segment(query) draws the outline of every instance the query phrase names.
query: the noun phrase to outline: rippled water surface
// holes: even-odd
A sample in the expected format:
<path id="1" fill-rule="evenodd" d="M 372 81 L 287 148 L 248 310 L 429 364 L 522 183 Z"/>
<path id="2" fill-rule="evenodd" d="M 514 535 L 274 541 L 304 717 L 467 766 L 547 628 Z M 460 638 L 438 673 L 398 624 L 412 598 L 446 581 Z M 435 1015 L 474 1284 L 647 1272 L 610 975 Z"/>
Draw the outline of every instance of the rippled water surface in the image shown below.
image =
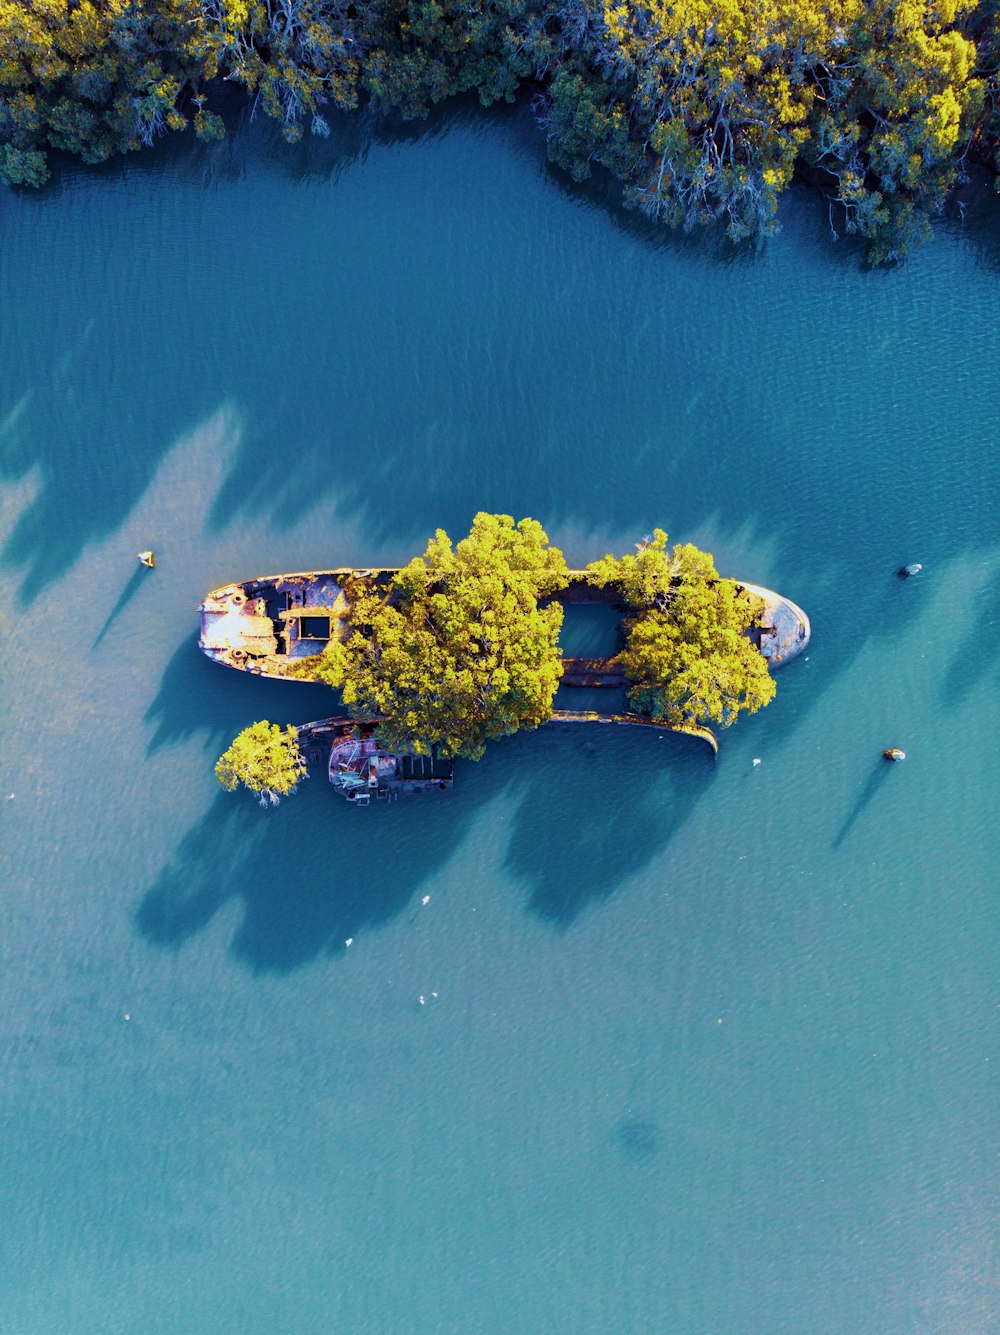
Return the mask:
<path id="1" fill-rule="evenodd" d="M 786 202 L 783 233 L 756 258 L 661 236 L 550 175 L 528 120 L 517 112 L 368 141 L 355 124 L 328 142 L 289 150 L 257 126 L 210 148 L 173 148 L 96 173 L 67 168 L 43 194 L 0 199 L 0 422 L 3 699 L 0 745 L 0 1308 L 4 1335 L 431 1335 L 904 1335 L 981 1335 L 1000 1326 L 996 1297 L 997 973 L 998 476 L 994 371 L 1000 357 L 1000 211 L 985 200 L 896 272 L 866 273 L 810 196 Z M 406 559 L 439 524 L 459 536 L 478 508 L 538 516 L 574 562 L 626 547 L 655 525 L 714 550 L 720 570 L 781 589 L 810 612 L 810 655 L 784 670 L 774 706 L 725 735 L 718 762 L 684 739 L 553 731 L 498 743 L 479 766 L 462 765 L 452 801 L 355 812 L 316 779 L 273 813 L 217 791 L 210 765 L 233 731 L 259 717 L 298 722 L 328 712 L 322 688 L 254 681 L 205 663 L 194 648 L 197 601 L 209 586 L 267 571 Z M 877 762 L 890 743 L 909 752 L 903 767 Z M 925 574 L 901 583 L 892 571 L 913 559 Z M 146 545 L 160 558 L 151 574 L 134 563 Z M 573 630 L 588 652 L 595 626 Z"/>

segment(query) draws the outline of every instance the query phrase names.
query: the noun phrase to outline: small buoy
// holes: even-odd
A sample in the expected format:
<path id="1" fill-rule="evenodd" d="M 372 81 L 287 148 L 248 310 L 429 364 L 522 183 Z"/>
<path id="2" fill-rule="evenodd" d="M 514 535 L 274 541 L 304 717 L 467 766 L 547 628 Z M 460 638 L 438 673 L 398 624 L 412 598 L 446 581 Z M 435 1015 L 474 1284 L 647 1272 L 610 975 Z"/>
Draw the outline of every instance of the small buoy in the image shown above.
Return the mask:
<path id="1" fill-rule="evenodd" d="M 906 758 L 906 752 L 899 748 L 893 747 L 883 751 L 883 758 L 889 762 L 903 762 Z"/>
<path id="2" fill-rule="evenodd" d="M 921 563 L 911 563 L 899 569 L 897 573 L 900 578 L 908 578 L 919 574 L 923 568 Z"/>
<path id="3" fill-rule="evenodd" d="M 140 563 L 149 568 L 155 567 L 156 563 L 155 557 L 152 550 L 147 550 L 139 553 L 138 556 Z"/>

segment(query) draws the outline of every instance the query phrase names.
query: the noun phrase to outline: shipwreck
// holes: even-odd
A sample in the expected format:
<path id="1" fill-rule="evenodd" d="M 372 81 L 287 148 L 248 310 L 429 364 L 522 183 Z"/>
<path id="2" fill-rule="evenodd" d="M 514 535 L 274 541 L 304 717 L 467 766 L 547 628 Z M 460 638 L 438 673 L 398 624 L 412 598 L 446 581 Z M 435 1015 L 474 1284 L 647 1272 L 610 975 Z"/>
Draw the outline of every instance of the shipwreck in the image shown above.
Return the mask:
<path id="1" fill-rule="evenodd" d="M 269 575 L 222 586 L 209 592 L 200 605 L 200 648 L 213 662 L 275 680 L 308 680 L 308 672 L 298 674 L 296 666 L 320 654 L 331 639 L 343 633 L 349 608 L 344 586 L 358 576 L 389 587 L 399 568 L 340 567 L 330 570 Z M 454 782 L 453 761 L 442 757 L 395 753 L 382 749 L 377 736 L 377 721 L 338 717 L 303 725 L 297 732 L 310 762 L 325 765 L 331 783 L 347 800 L 361 807 L 415 793 L 442 794 L 450 792 Z M 794 602 L 764 587 L 741 582 L 741 586 L 764 600 L 764 616 L 747 633 L 772 669 L 785 664 L 805 650 L 811 633 L 808 617 Z M 554 710 L 551 725 L 591 723 L 668 731 L 699 738 L 717 754 L 718 741 L 709 727 L 667 724 L 639 714 Z M 624 689 L 628 684 L 615 658 L 563 658 L 562 687 Z M 620 606 L 619 594 L 612 588 L 595 588 L 583 570 L 571 570 L 567 586 L 554 597 L 565 604 L 602 602 Z"/>
<path id="2" fill-rule="evenodd" d="M 297 730 L 298 741 L 308 761 L 325 765 L 330 784 L 347 800 L 360 807 L 368 806 L 372 800 L 389 802 L 410 794 L 438 795 L 451 792 L 454 782 L 454 760 L 432 754 L 428 756 L 387 750 L 378 740 L 378 720 L 359 721 L 349 717 L 336 717 L 302 725 Z"/>
<path id="3" fill-rule="evenodd" d="M 323 572 L 303 572 L 259 577 L 239 583 L 225 585 L 208 593 L 200 605 L 200 649 L 215 662 L 259 675 L 287 679 L 294 661 L 318 655 L 332 637 L 339 634 L 349 606 L 343 588 L 349 578 L 365 577 L 388 586 L 399 569 L 394 567 L 373 569 L 346 567 Z M 741 581 L 739 585 L 760 597 L 766 606 L 762 623 L 748 632 L 772 668 L 783 665 L 807 648 L 811 632 L 807 614 L 792 601 L 768 589 Z M 564 657 L 562 685 L 622 687 L 626 682 L 612 659 L 585 659 Z M 554 596 L 564 604 L 602 602 L 618 604 L 617 592 L 592 586 L 583 570 L 572 570 L 567 587 Z"/>

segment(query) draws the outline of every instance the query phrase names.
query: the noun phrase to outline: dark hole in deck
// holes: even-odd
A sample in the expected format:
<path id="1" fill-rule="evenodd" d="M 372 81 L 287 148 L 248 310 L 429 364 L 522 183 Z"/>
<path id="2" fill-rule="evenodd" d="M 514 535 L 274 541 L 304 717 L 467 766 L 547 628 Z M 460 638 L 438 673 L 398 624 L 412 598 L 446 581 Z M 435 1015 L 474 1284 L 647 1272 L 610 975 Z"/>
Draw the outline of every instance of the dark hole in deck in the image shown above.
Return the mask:
<path id="1" fill-rule="evenodd" d="M 299 639 L 306 639 L 329 640 L 330 636 L 330 616 L 304 616 L 299 619 Z"/>

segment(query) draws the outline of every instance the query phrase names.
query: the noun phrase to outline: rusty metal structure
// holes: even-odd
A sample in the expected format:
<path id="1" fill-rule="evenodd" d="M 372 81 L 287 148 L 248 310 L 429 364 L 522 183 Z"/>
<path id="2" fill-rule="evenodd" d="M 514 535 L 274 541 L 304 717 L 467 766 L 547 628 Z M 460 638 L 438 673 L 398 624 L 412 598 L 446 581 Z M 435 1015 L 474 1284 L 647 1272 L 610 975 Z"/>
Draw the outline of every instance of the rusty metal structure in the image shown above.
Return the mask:
<path id="1" fill-rule="evenodd" d="M 438 795 L 451 793 L 454 783 L 454 761 L 435 755 L 423 756 L 408 752 L 391 752 L 381 745 L 378 736 L 378 720 L 359 721 L 349 717 L 334 717 L 303 725 L 297 729 L 298 741 L 308 761 L 324 764 L 329 779 L 335 790 L 357 807 L 367 807 L 372 802 L 390 802 L 411 794 Z"/>
<path id="2" fill-rule="evenodd" d="M 389 588 L 399 567 L 370 568 L 340 567 L 329 570 L 265 576 L 220 587 L 207 594 L 200 606 L 200 648 L 211 660 L 239 670 L 277 679 L 308 680 L 308 673 L 296 674 L 294 666 L 321 653 L 330 640 L 345 633 L 349 607 L 344 588 L 350 578 L 366 577 Z M 448 793 L 453 785 L 453 763 L 448 759 L 389 752 L 379 747 L 376 720 L 360 721 L 346 717 L 321 720 L 298 729 L 300 739 L 311 759 L 325 762 L 331 783 L 348 800 L 359 807 L 413 793 Z M 747 632 L 772 669 L 783 665 L 804 651 L 812 633 L 807 615 L 795 603 L 768 589 L 744 582 L 741 586 L 763 599 L 765 610 L 760 624 Z M 551 723 L 589 723 L 659 729 L 699 738 L 717 754 L 718 744 L 714 733 L 706 727 L 668 725 L 638 714 L 556 710 Z M 564 658 L 561 684 L 565 687 L 622 689 L 629 685 L 615 658 Z M 571 570 L 567 587 L 554 596 L 564 604 L 601 602 L 620 606 L 616 590 L 591 586 L 585 570 Z"/>
<path id="3" fill-rule="evenodd" d="M 389 586 L 398 567 L 364 569 L 343 567 L 321 572 L 305 572 L 267 576 L 224 586 L 208 593 L 200 606 L 200 648 L 214 661 L 263 676 L 286 677 L 291 663 L 320 653 L 331 638 L 341 634 L 348 606 L 343 587 L 348 578 L 364 576 Z M 760 597 L 765 603 L 765 624 L 752 630 L 752 638 L 771 667 L 779 667 L 803 651 L 810 639 L 810 623 L 804 611 L 788 599 L 761 586 L 745 583 L 741 586 Z M 563 686 L 622 688 L 628 683 L 613 659 L 584 659 L 564 658 Z M 588 584 L 585 570 L 572 570 L 568 586 L 554 597 L 565 604 L 602 602 L 615 604 L 618 596 L 611 590 L 599 590 Z"/>

